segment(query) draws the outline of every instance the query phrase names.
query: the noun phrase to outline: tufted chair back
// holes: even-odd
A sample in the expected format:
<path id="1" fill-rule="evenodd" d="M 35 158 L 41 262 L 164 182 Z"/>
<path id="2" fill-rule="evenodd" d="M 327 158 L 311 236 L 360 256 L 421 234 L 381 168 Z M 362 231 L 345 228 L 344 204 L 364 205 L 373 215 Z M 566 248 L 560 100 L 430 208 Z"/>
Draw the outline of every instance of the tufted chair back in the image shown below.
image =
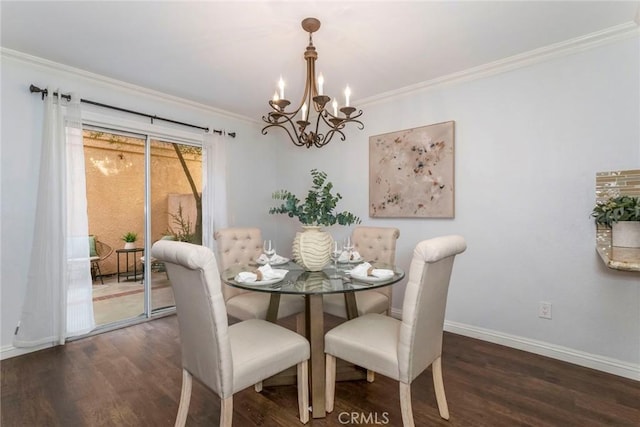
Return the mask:
<path id="1" fill-rule="evenodd" d="M 398 228 L 383 227 L 356 226 L 352 234 L 352 239 L 354 244 L 355 250 L 359 252 L 365 260 L 385 263 L 391 265 L 395 265 L 396 242 L 400 234 Z"/>
<path id="2" fill-rule="evenodd" d="M 263 242 L 260 228 L 244 227 L 246 228 L 229 228 L 221 229 L 215 232 L 214 237 L 217 242 L 217 247 L 219 262 L 219 270 L 223 271 L 233 265 L 242 264 L 247 265 L 254 262 L 261 255 Z M 225 301 L 234 296 L 248 291 L 237 289 L 224 284 L 223 289 L 223 293 Z"/>
<path id="3" fill-rule="evenodd" d="M 455 257 L 466 250 L 466 243 L 463 237 L 458 235 L 449 235 L 422 241 L 416 245 L 410 266 L 408 282 L 405 291 L 398 348 L 399 377 L 400 381 L 410 383 L 436 359 L 441 356 L 443 328 L 449 284 Z"/>
<path id="4" fill-rule="evenodd" d="M 228 327 L 226 310 L 221 293 L 221 282 L 213 252 L 207 247 L 182 242 L 159 240 L 152 247 L 151 253 L 153 257 L 164 262 L 172 284 L 178 314 L 183 368 L 200 379 L 205 385 L 223 397 L 233 394 L 232 385 L 233 369 L 231 349 L 227 332 Z"/>
<path id="5" fill-rule="evenodd" d="M 308 404 L 308 363 L 310 348 L 308 341 L 297 333 L 265 320 L 251 319 L 229 326 L 226 307 L 221 290 L 221 281 L 214 254 L 209 248 L 184 242 L 160 240 L 152 245 L 151 255 L 165 264 L 174 293 L 180 333 L 183 373 L 181 396 L 175 426 L 182 427 L 186 424 L 192 388 L 192 376 L 220 396 L 220 426 L 231 427 L 233 415 L 233 394 L 252 385 L 262 384 L 264 380 L 291 367 L 296 366 L 298 393 L 298 405 L 301 423 L 306 423 L 309 417 Z"/>
<path id="6" fill-rule="evenodd" d="M 411 382 L 431 365 L 437 405 L 442 418 L 449 419 L 449 413 L 443 384 L 441 359 L 443 327 L 449 286 L 454 260 L 457 255 L 465 251 L 467 246 L 464 237 L 457 235 L 449 235 L 421 241 L 415 247 L 410 266 L 408 281 L 405 292 L 401 320 L 375 313 L 369 313 L 344 322 L 325 334 L 326 371 L 326 403 L 327 413 L 334 410 L 336 359 L 341 359 L 399 381 L 399 392 L 403 427 L 415 427 L 411 403 Z"/>
<path id="7" fill-rule="evenodd" d="M 354 249 L 367 261 L 373 261 L 387 264 L 391 266 L 395 265 L 396 246 L 396 242 L 399 237 L 400 233 L 397 228 L 389 227 L 380 227 L 358 226 L 353 229 L 352 238 Z M 370 292 L 378 292 L 383 294 L 388 298 L 389 304 L 389 311 L 392 305 L 392 287 L 388 286 L 377 290 L 373 290 Z"/>

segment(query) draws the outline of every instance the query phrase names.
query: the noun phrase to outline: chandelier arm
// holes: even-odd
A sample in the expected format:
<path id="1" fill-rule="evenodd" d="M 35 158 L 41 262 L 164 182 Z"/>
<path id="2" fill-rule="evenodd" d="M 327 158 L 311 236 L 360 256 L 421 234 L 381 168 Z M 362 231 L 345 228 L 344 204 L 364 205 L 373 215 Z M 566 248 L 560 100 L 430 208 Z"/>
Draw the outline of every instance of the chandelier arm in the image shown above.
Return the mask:
<path id="1" fill-rule="evenodd" d="M 272 101 L 269 101 L 269 104 L 274 111 L 272 112 L 276 113 L 281 116 L 286 117 L 290 120 L 291 118 L 295 117 L 300 110 L 302 105 L 302 104 L 299 106 L 297 110 L 293 111 L 287 112 L 274 105 L 273 105 Z M 264 120 L 264 115 L 263 118 Z"/>
<path id="2" fill-rule="evenodd" d="M 326 125 L 331 129 L 338 128 L 342 122 L 342 119 L 338 118 L 334 116 L 325 109 L 323 114 L 319 114 L 319 116 L 322 116 L 322 119 L 325 125 Z M 336 124 L 335 123 L 329 121 L 333 119 L 337 121 L 336 119 L 338 119 L 341 121 Z M 328 121 L 327 116 L 331 117 Z"/>
<path id="3" fill-rule="evenodd" d="M 278 127 L 284 129 L 287 133 L 292 141 L 296 146 L 303 146 L 307 144 L 303 140 L 303 132 L 298 133 L 296 126 L 291 118 L 287 116 L 283 116 L 286 121 L 280 122 L 271 122 L 265 119 L 263 115 L 263 120 L 269 124 L 262 129 L 262 134 L 265 135 L 267 134 L 267 129 L 273 127 Z M 284 125 L 288 123 L 293 131 L 293 136 L 289 129 Z"/>
<path id="4" fill-rule="evenodd" d="M 349 119 L 344 122 L 340 128 L 341 129 L 345 127 L 343 126 L 347 123 L 354 123 L 358 124 L 358 128 L 361 130 L 365 129 L 364 128 L 364 124 L 361 121 L 353 119 Z"/>
<path id="5" fill-rule="evenodd" d="M 314 138 L 313 143 L 314 146 L 319 148 L 327 144 L 328 141 L 326 139 L 324 135 L 318 135 L 316 136 L 318 137 Z"/>
<path id="6" fill-rule="evenodd" d="M 327 135 L 323 144 L 324 145 L 328 144 L 332 139 L 335 133 L 337 133 L 340 135 L 340 139 L 344 142 L 346 138 L 344 134 L 341 130 L 337 129 L 333 129 L 328 132 Z"/>
<path id="7" fill-rule="evenodd" d="M 262 130 L 262 134 L 265 135 L 268 133 L 268 129 L 272 127 L 278 127 L 284 129 L 284 131 L 286 131 L 290 138 L 294 143 L 294 144 L 298 145 L 300 144 L 296 144 L 296 141 L 287 128 L 279 124 L 271 124 L 267 126 L 265 126 Z"/>
<path id="8" fill-rule="evenodd" d="M 363 112 L 361 109 L 356 115 L 351 115 L 350 118 L 353 119 L 357 118 L 361 116 L 362 116 Z"/>
<path id="9" fill-rule="evenodd" d="M 320 126 L 320 121 L 322 117 L 322 113 L 320 112 L 318 112 L 315 125 L 315 134 L 321 136 L 322 136 L 322 133 L 319 132 Z"/>

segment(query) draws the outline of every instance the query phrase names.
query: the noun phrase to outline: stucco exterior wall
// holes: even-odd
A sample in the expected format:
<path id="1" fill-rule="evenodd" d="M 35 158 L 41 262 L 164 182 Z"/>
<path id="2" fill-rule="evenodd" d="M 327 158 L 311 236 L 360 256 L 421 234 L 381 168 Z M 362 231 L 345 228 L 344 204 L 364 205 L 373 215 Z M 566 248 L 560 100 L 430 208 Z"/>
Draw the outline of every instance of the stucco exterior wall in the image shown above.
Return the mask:
<path id="1" fill-rule="evenodd" d="M 97 239 L 116 249 L 123 248 L 124 244 L 120 237 L 130 231 L 138 234 L 137 247 L 144 247 L 144 203 L 145 199 L 144 182 L 144 139 L 117 137 L 110 134 L 86 131 L 84 139 L 89 233 L 95 235 Z M 172 219 L 169 208 L 169 194 L 182 194 L 181 200 L 194 200 L 190 186 L 172 144 L 152 141 L 151 146 L 151 192 L 150 196 L 151 224 L 151 237 L 154 242 L 177 226 L 171 223 Z M 202 169 L 200 151 L 189 146 L 184 154 L 185 161 L 199 192 L 201 192 Z M 116 273 L 116 252 L 101 263 L 101 273 L 106 274 Z M 195 201 L 192 206 L 183 206 L 183 216 L 189 218 L 195 229 Z"/>

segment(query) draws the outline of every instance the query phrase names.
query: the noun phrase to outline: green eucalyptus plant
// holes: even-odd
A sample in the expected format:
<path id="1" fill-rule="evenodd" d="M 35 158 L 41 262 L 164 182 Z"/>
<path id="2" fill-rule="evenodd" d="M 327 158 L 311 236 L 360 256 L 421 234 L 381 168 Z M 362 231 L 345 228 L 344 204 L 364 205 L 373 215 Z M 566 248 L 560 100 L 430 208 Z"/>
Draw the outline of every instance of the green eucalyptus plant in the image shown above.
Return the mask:
<path id="1" fill-rule="evenodd" d="M 595 218 L 596 224 L 602 225 L 611 228 L 612 224 L 621 221 L 640 221 L 640 197 L 626 196 L 618 196 L 597 203 L 592 212 L 591 216 Z"/>
<path id="2" fill-rule="evenodd" d="M 361 221 L 359 217 L 347 211 L 336 213 L 335 211 L 337 203 L 343 197 L 338 193 L 332 195 L 333 184 L 327 180 L 327 173 L 312 168 L 311 173 L 313 184 L 311 188 L 308 192 L 306 198 L 302 201 L 288 190 L 280 190 L 273 193 L 272 198 L 284 202 L 279 206 L 268 209 L 270 214 L 286 214 L 292 218 L 297 218 L 303 225 L 318 226 L 330 226 L 336 224 L 344 225 L 359 224 Z"/>

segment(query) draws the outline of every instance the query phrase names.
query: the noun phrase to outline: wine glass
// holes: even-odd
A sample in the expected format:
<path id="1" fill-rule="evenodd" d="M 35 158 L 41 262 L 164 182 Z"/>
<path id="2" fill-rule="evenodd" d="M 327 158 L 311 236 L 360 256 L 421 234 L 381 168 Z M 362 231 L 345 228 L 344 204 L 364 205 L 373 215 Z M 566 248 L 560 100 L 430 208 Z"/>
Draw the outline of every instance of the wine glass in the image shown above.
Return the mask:
<path id="1" fill-rule="evenodd" d="M 263 252 L 266 256 L 268 260 L 268 263 L 270 263 L 276 252 L 275 247 L 275 245 L 273 245 L 272 240 L 264 240 L 263 245 Z"/>
<path id="2" fill-rule="evenodd" d="M 340 278 L 340 275 L 338 273 L 337 263 L 342 253 L 342 247 L 340 243 L 336 241 L 334 241 L 332 247 L 331 254 L 331 258 L 334 262 L 334 266 L 335 274 L 329 278 Z"/>
<path id="3" fill-rule="evenodd" d="M 344 244 L 343 246 L 348 255 L 347 262 L 351 262 L 352 260 L 352 252 L 354 248 L 354 246 L 350 236 L 349 236 L 344 239 Z"/>

